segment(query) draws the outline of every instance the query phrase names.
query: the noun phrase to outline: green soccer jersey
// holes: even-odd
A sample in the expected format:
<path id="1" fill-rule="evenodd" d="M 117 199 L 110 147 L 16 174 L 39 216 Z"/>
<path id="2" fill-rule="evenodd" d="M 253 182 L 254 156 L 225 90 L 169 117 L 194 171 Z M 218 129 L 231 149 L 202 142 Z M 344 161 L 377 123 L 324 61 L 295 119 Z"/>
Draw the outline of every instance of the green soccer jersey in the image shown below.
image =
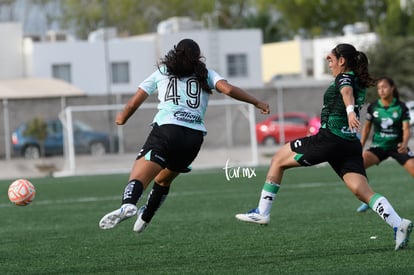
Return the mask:
<path id="1" fill-rule="evenodd" d="M 353 72 L 348 72 L 339 74 L 327 89 L 324 95 L 323 107 L 321 113 L 321 120 L 322 128 L 326 128 L 334 134 L 344 139 L 353 140 L 358 138 L 356 133 L 350 130 L 348 124 L 348 117 L 346 111 L 346 107 L 343 101 L 340 91 L 342 87 L 348 86 L 352 87 L 355 101 L 355 112 L 358 118 L 359 116 L 359 112 L 363 105 L 365 100 L 366 89 L 362 88 L 358 85 L 358 79 Z"/>
<path id="2" fill-rule="evenodd" d="M 402 134 L 403 136 L 402 126 L 403 122 L 410 120 L 409 111 L 404 103 L 395 98 L 390 105 L 386 107 L 382 104 L 381 100 L 376 100 L 378 101 L 372 103 L 368 106 L 367 111 L 366 119 L 372 123 L 374 131 L 372 143 L 371 147 L 380 147 L 386 150 L 393 149 L 397 149 L 397 145 L 402 141 Z"/>

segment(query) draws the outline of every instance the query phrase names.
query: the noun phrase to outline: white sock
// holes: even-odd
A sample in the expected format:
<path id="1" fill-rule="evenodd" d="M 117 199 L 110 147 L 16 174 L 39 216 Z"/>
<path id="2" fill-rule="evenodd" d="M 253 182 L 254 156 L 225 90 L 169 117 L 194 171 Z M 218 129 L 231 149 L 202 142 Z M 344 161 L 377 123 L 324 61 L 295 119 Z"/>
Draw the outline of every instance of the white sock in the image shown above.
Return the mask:
<path id="1" fill-rule="evenodd" d="M 377 193 L 370 199 L 370 200 L 369 204 L 372 210 L 376 212 L 379 216 L 393 228 L 400 226 L 400 225 L 402 221 L 401 217 L 398 215 L 389 202 L 385 197 Z"/>
<path id="2" fill-rule="evenodd" d="M 269 215 L 272 205 L 273 202 L 280 187 L 280 185 L 276 183 L 265 183 L 261 192 L 258 208 L 261 215 Z"/>

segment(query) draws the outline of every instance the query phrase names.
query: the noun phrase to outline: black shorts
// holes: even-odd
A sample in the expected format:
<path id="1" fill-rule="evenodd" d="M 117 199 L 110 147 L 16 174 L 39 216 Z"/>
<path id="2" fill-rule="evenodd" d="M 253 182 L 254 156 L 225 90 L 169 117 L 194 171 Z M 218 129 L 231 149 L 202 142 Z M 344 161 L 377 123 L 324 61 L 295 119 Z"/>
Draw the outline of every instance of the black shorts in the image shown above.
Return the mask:
<path id="1" fill-rule="evenodd" d="M 412 153 L 408 147 L 408 152 L 405 154 L 400 153 L 395 149 L 385 150 L 379 147 L 370 147 L 368 150 L 379 158 L 379 162 L 381 162 L 389 157 L 391 157 L 396 160 L 399 164 L 403 166 L 408 160 L 414 158 L 414 156 L 413 151 Z"/>
<path id="2" fill-rule="evenodd" d="M 302 138 L 290 142 L 291 150 L 297 153 L 295 160 L 303 166 L 312 166 L 324 162 L 328 162 L 337 174 L 342 178 L 346 173 L 353 172 L 366 176 L 366 174 L 363 163 L 362 152 L 362 147 L 359 140 L 347 140 L 333 134 L 328 129 L 320 129 L 317 135 Z"/>
<path id="3" fill-rule="evenodd" d="M 204 132 L 177 125 L 169 124 L 159 126 L 155 123 L 145 143 L 139 153 L 136 159 L 143 157 L 158 164 L 163 168 L 167 168 L 173 171 L 185 173 L 191 171 L 190 166 L 198 154 L 204 139 Z"/>

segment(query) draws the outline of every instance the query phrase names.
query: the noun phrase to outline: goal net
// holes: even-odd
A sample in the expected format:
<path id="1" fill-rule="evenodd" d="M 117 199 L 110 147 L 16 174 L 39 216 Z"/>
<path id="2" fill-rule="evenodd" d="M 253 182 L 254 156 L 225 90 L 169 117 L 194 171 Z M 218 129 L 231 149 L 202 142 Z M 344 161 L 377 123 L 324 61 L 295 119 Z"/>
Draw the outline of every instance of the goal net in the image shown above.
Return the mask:
<path id="1" fill-rule="evenodd" d="M 124 126 L 115 125 L 115 117 L 117 112 L 123 109 L 125 105 L 87 105 L 69 106 L 64 109 L 59 116 L 64 127 L 64 164 L 62 169 L 53 175 L 60 176 L 109 173 L 126 173 L 130 171 L 136 155 L 144 143 L 151 129 L 150 125 L 157 110 L 157 103 L 143 103 Z M 239 166 L 257 166 L 259 162 L 255 130 L 255 109 L 252 105 L 229 99 L 209 100 L 209 105 L 205 118 L 205 124 L 208 132 L 198 156 L 192 165 L 193 169 L 222 168 Z M 88 124 L 91 129 L 85 134 L 81 128 Z M 80 143 L 86 144 L 86 148 L 80 148 Z M 99 144 L 98 137 L 106 140 Z"/>

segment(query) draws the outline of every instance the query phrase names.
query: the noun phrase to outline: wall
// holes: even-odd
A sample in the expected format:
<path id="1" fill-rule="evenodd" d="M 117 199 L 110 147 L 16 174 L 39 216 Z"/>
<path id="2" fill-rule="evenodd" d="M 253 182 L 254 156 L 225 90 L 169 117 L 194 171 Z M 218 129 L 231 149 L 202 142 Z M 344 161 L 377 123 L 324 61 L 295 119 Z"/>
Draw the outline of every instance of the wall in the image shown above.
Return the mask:
<path id="1" fill-rule="evenodd" d="M 133 37 L 112 39 L 108 41 L 106 52 L 104 42 L 98 40 L 94 42 L 83 41 L 51 42 L 36 42 L 32 44 L 33 50 L 32 73 L 34 77 L 52 77 L 52 64 L 69 63 L 72 67 L 72 84 L 80 88 L 90 95 L 114 93 L 128 93 L 135 92 L 137 85 L 152 72 L 156 69 L 156 63 L 176 44 L 183 38 L 192 38 L 198 42 L 208 66 L 216 70 L 225 77 L 227 72 L 226 55 L 232 53 L 240 53 L 247 54 L 249 69 L 247 77 L 232 78 L 228 77 L 228 80 L 237 85 L 250 88 L 258 88 L 263 87 L 261 65 L 261 55 L 260 51 L 262 43 L 261 31 L 256 29 L 250 30 L 224 30 L 216 31 L 200 30 L 158 35 L 154 34 Z M 128 61 L 130 65 L 130 82 L 127 84 L 107 86 L 105 58 L 106 53 L 109 61 Z"/>
<path id="2" fill-rule="evenodd" d="M 295 40 L 290 41 L 282 42 L 264 44 L 262 47 L 262 62 L 263 74 L 262 78 L 265 83 L 269 82 L 276 76 L 284 75 L 289 74 L 301 75 L 303 66 L 301 56 L 301 41 Z"/>
<path id="3" fill-rule="evenodd" d="M 71 70 L 72 84 L 80 88 L 90 95 L 113 93 L 135 92 L 138 84 L 149 74 L 155 69 L 155 56 L 156 50 L 154 37 L 145 39 L 130 38 L 119 40 L 118 39 L 110 40 L 107 45 L 107 56 L 105 52 L 105 44 L 101 41 L 91 42 L 83 41 L 61 42 L 41 42 L 33 43 L 33 76 L 38 77 L 52 77 L 52 64 L 66 63 L 71 64 Z M 128 61 L 130 68 L 130 80 L 129 84 L 123 84 L 111 85 L 108 90 L 107 76 L 107 69 L 105 60 L 106 56 L 110 62 L 112 61 Z"/>
<path id="4" fill-rule="evenodd" d="M 24 77 L 24 63 L 22 43 L 22 29 L 21 24 L 17 23 L 1 23 L 0 26 L 1 47 L 0 54 L 0 64 L 3 64 L 0 67 L 0 79 L 17 78 Z"/>

